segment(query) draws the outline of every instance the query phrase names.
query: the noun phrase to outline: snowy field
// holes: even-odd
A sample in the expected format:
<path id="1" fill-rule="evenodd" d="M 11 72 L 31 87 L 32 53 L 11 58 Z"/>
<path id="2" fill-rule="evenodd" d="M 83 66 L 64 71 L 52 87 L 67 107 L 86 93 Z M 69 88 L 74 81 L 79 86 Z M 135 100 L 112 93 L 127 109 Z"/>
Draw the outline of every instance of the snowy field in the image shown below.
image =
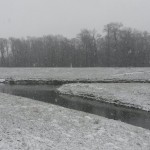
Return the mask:
<path id="1" fill-rule="evenodd" d="M 29 79 L 38 80 L 38 79 L 45 80 L 55 80 L 62 81 L 60 80 L 77 81 L 103 81 L 108 80 L 108 82 L 111 81 L 123 80 L 124 81 L 145 81 L 150 82 L 150 68 L 0 68 L 0 78 L 2 82 L 4 80 L 2 79 L 12 78 L 10 79 L 19 80 L 23 79 L 27 80 Z"/>
<path id="2" fill-rule="evenodd" d="M 119 150 L 149 150 L 150 146 L 150 131 L 142 128 L 126 124 L 121 122 L 108 119 L 98 116 L 86 113 L 68 109 L 37 101 L 25 98 L 7 95 L 0 93 L 0 119 L 1 117 L 0 126 L 0 150 L 13 150 L 18 149 L 29 150 L 27 149 L 34 150 L 80 150 Z"/>
<path id="3" fill-rule="evenodd" d="M 33 150 L 65 150 L 75 150 L 79 149 L 86 150 L 97 150 L 101 149 L 106 150 L 150 150 L 150 130 L 148 130 L 121 122 L 86 113 L 65 108 L 25 98 L 0 93 L 0 150 L 5 150 L 9 149 L 12 150 L 16 149 Z M 139 81 L 148 83 L 106 83 L 108 84 L 101 83 L 83 84 L 79 83 L 73 84 L 66 84 L 59 88 L 59 91 L 64 94 L 68 94 L 93 98 L 96 100 L 102 100 L 111 103 L 115 103 L 150 111 L 150 68 L 77 68 L 4 68 L 0 68 L 0 82 L 4 82 L 5 79 L 20 80 L 33 80 L 37 81 L 41 80 L 45 81 L 49 80 L 66 81 L 89 81 L 93 82 L 102 81 L 125 81 L 130 82 Z"/>
<path id="4" fill-rule="evenodd" d="M 108 84 L 101 83 L 93 84 L 95 83 L 89 84 L 83 84 L 80 83 L 76 84 L 68 84 L 64 85 L 58 89 L 59 92 L 63 94 L 67 94 L 71 95 L 84 97 L 91 98 L 95 100 L 102 101 L 110 103 L 114 103 L 120 105 L 137 108 L 140 109 L 148 111 L 150 111 L 150 84 L 148 83 L 106 83 Z"/>

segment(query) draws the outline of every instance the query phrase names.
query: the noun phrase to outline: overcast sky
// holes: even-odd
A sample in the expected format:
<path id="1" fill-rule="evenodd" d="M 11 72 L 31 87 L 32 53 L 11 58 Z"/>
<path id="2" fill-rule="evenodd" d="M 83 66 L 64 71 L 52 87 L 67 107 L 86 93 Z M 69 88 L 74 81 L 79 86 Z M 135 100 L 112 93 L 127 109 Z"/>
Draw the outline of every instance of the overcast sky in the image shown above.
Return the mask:
<path id="1" fill-rule="evenodd" d="M 80 32 L 80 30 L 84 28 L 91 29 L 95 28 L 98 32 L 102 32 L 103 26 L 108 23 L 113 22 L 122 22 L 126 26 L 131 27 L 142 30 L 146 30 L 150 32 L 150 0 L 0 0 L 0 37 L 9 37 L 11 36 L 16 37 L 35 36 L 39 36 L 51 34 L 62 34 L 70 38 L 76 36 L 76 34 Z"/>

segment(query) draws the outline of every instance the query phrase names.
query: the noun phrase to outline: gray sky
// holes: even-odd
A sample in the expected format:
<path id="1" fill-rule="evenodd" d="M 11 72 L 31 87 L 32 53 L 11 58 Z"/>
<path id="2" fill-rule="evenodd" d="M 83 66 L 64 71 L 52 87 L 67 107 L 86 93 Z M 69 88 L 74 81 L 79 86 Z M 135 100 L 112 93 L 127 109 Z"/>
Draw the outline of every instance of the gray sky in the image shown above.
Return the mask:
<path id="1" fill-rule="evenodd" d="M 11 36 L 16 37 L 35 36 L 39 36 L 51 34 L 62 34 L 68 37 L 75 37 L 77 33 L 79 33 L 81 29 L 85 28 L 90 29 L 95 28 L 98 32 L 102 32 L 103 26 L 108 23 L 113 22 L 122 22 L 126 26 L 135 28 L 141 30 L 145 30 L 150 31 L 150 0 L 0 0 L 0 37 L 9 37 Z"/>

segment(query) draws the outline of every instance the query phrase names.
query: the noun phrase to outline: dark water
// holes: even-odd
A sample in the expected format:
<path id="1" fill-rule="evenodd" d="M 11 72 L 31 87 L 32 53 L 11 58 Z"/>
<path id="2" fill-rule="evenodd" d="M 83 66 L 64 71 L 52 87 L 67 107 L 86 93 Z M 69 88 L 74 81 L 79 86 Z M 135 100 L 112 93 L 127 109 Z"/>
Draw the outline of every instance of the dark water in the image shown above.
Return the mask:
<path id="1" fill-rule="evenodd" d="M 94 114 L 105 117 L 110 119 L 119 120 L 133 125 L 142 127 L 148 129 L 150 129 L 150 111 L 149 113 L 147 112 L 134 109 L 125 108 L 125 107 L 116 106 L 112 104 L 102 103 L 85 99 L 81 98 L 68 96 L 60 95 L 56 92 L 56 90 L 57 86 L 48 86 L 42 85 L 34 86 L 24 85 L 26 86 L 20 85 L 0 85 L 0 92 L 7 93 L 14 95 L 31 98 L 37 100 L 62 106 L 68 108 L 82 111 Z"/>

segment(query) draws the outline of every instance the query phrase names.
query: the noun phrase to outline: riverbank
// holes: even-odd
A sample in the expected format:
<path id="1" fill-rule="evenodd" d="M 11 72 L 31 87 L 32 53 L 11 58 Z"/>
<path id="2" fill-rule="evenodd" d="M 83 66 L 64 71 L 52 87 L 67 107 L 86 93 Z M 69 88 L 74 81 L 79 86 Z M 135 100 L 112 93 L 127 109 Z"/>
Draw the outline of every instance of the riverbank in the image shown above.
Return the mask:
<path id="1" fill-rule="evenodd" d="M 132 83 L 112 83 L 104 84 L 100 83 L 94 84 L 83 84 L 79 83 L 77 84 L 67 84 L 62 86 L 57 90 L 62 94 L 66 94 L 76 96 L 84 97 L 98 101 L 106 102 L 108 103 L 112 103 L 121 106 L 125 106 L 133 108 L 136 108 L 141 110 L 150 111 L 150 84 Z"/>
<path id="2" fill-rule="evenodd" d="M 150 83 L 150 68 L 0 68 L 0 82 L 2 83 L 15 84 L 41 84 L 60 85 L 68 83 L 119 83 Z"/>
<path id="3" fill-rule="evenodd" d="M 135 150 L 149 150 L 150 144 L 150 131 L 142 128 L 126 124 L 121 122 L 108 119 L 94 115 L 86 113 L 68 109 L 61 107 L 25 98 L 13 96 L 5 94 L 0 93 L 0 115 L 1 121 L 0 128 L 0 150 L 9 149 L 13 150 L 16 149 L 46 149 L 57 150 L 70 149 L 74 150 L 79 149 L 94 150 L 98 149 L 111 150 L 117 149 L 124 150 L 130 149 Z"/>

